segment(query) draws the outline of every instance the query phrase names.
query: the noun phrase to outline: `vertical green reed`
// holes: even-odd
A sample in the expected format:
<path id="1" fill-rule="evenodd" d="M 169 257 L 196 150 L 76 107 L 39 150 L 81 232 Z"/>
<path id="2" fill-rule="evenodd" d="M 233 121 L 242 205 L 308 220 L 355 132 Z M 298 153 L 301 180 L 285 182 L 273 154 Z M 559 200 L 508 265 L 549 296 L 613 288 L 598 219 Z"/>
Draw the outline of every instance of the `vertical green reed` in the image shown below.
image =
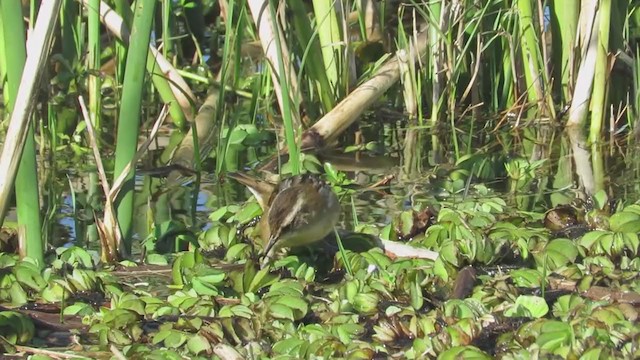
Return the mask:
<path id="1" fill-rule="evenodd" d="M 635 54 L 633 67 L 632 68 L 633 73 L 632 82 L 634 94 L 633 98 L 631 100 L 632 111 L 629 112 L 630 117 L 629 124 L 631 128 L 635 129 L 637 134 L 638 129 L 635 128 L 639 125 L 638 124 L 634 124 L 633 119 L 639 118 L 640 114 L 639 112 L 640 108 L 640 44 L 635 44 L 634 54 Z"/>
<path id="2" fill-rule="evenodd" d="M 421 84 L 422 74 L 417 65 L 413 60 L 415 49 L 412 43 L 402 24 L 399 24 L 397 37 L 398 49 L 396 52 L 400 73 L 400 79 L 403 91 L 403 95 L 407 117 L 407 123 L 404 138 L 403 169 L 406 176 L 411 177 L 420 171 L 420 158 L 423 150 L 423 144 L 420 140 L 420 133 L 416 128 L 419 121 L 422 126 L 422 93 Z"/>
<path id="3" fill-rule="evenodd" d="M 122 92 L 122 100 L 118 120 L 117 138 L 115 159 L 114 178 L 117 178 L 132 159 L 137 150 L 138 137 L 141 117 L 142 97 L 145 80 L 145 69 L 156 0 L 138 0 L 135 5 L 131 38 L 126 63 L 126 69 Z M 131 253 L 131 242 L 134 199 L 134 184 L 135 166 L 128 176 L 116 202 L 118 222 L 123 235 L 126 252 Z"/>
<path id="4" fill-rule="evenodd" d="M 221 85 L 219 90 L 216 117 L 220 123 L 216 153 L 217 158 L 216 165 L 216 173 L 220 174 L 226 162 L 227 153 L 229 146 L 229 141 L 232 125 L 226 123 L 228 118 L 226 108 L 227 108 L 225 100 L 226 89 L 225 85 L 229 83 L 229 78 L 240 66 L 239 52 L 233 50 L 239 49 L 232 42 L 239 42 L 241 37 L 237 30 L 240 30 L 240 25 L 244 21 L 243 16 L 237 16 L 236 12 L 241 5 L 233 0 L 231 0 L 228 5 L 227 21 L 225 23 L 225 34 L 229 34 L 225 38 L 222 51 L 222 58 L 228 60 L 223 62 L 219 74 L 219 78 Z M 234 24 L 233 19 L 238 19 L 238 22 Z M 227 128 L 226 134 L 223 130 Z"/>
<path id="5" fill-rule="evenodd" d="M 60 25 L 62 48 L 62 54 L 65 60 L 72 66 L 79 60 L 81 44 L 83 41 L 83 34 L 82 27 L 77 24 L 81 21 L 82 17 L 78 16 L 80 4 L 73 0 L 63 0 L 62 7 L 60 14 Z"/>
<path id="6" fill-rule="evenodd" d="M 517 8 L 519 15 L 519 22 L 521 35 L 520 40 L 523 62 L 523 70 L 526 81 L 526 89 L 529 101 L 536 104 L 540 107 L 543 106 L 543 100 L 542 77 L 543 71 L 540 60 L 541 56 L 539 47 L 540 43 L 539 38 L 536 37 L 534 15 L 532 7 L 532 0 L 517 0 Z"/>
<path id="7" fill-rule="evenodd" d="M 29 0 L 29 12 L 28 16 L 30 23 L 30 28 L 32 29 L 35 23 L 40 4 L 40 1 L 34 0 Z"/>
<path id="8" fill-rule="evenodd" d="M 401 23 L 398 25 L 397 44 L 399 51 L 395 55 L 405 57 L 404 61 L 399 61 L 401 72 L 401 82 L 403 89 L 403 94 L 406 107 L 410 117 L 419 121 L 422 126 L 423 111 L 422 100 L 422 77 L 421 69 L 418 69 L 418 64 L 413 61 L 412 57 L 415 51 L 413 44 L 410 44 L 410 38 Z"/>
<path id="9" fill-rule="evenodd" d="M 336 228 L 334 228 L 334 233 L 341 257 L 345 266 L 346 271 L 349 276 L 353 278 L 354 275 L 351 264 L 350 259 L 348 258 L 344 247 L 340 236 Z"/>
<path id="10" fill-rule="evenodd" d="M 321 48 L 322 56 L 327 77 L 331 86 L 331 90 L 335 98 L 340 98 L 344 93 L 343 85 L 340 80 L 343 73 L 342 66 L 346 63 L 341 60 L 341 44 L 343 41 L 341 33 L 339 17 L 335 7 L 339 5 L 339 1 L 314 0 L 313 4 L 316 26 L 318 32 Z"/>
<path id="11" fill-rule="evenodd" d="M 611 19 L 611 0 L 603 0 L 599 2 L 597 14 L 599 20 L 597 52 L 592 96 L 591 103 L 591 115 L 589 139 L 593 145 L 600 141 L 601 132 L 606 110 L 605 108 L 608 85 L 609 61 L 608 62 L 609 40 L 609 34 Z"/>
<path id="12" fill-rule="evenodd" d="M 515 34 L 516 22 L 513 16 L 508 16 L 504 10 L 501 10 L 499 15 L 498 15 L 501 26 L 500 30 L 504 32 L 500 42 L 501 45 L 499 49 L 502 55 L 495 58 L 501 58 L 501 70 L 500 74 L 502 78 L 502 84 L 500 96 L 500 100 L 494 110 L 498 111 L 502 109 L 511 107 L 515 102 L 515 98 L 516 80 L 513 65 L 513 57 L 516 39 L 511 34 Z"/>
<path id="13" fill-rule="evenodd" d="M 306 74 L 314 86 L 310 86 L 311 93 L 314 89 L 317 93 L 316 97 L 320 99 L 324 113 L 331 110 L 337 100 L 333 95 L 330 84 L 325 67 L 322 56 L 317 56 L 322 53 L 320 43 L 318 40 L 318 31 L 313 31 L 307 15 L 304 3 L 297 1 L 293 1 L 288 4 L 293 14 L 292 19 L 294 30 L 294 34 L 297 38 L 299 44 L 304 51 L 301 62 L 301 67 L 298 75 L 298 79 L 302 79 L 302 70 L 306 69 Z M 311 99 L 307 99 L 307 103 L 312 103 Z"/>
<path id="14" fill-rule="evenodd" d="M 174 93 L 166 77 L 161 70 L 151 52 L 149 51 L 146 62 L 146 69 L 151 75 L 151 79 L 156 90 L 163 102 L 169 104 L 169 113 L 172 121 L 179 129 L 185 129 L 188 125 L 186 117 L 176 98 Z"/>
<path id="15" fill-rule="evenodd" d="M 0 25 L 0 51 L 0 67 L 0 88 L 4 89 L 5 85 L 6 67 L 6 55 L 7 53 L 3 50 L 5 49 L 4 28 L 2 25 Z M 2 99 L 0 99 L 6 105 L 8 101 L 8 91 L 2 91 Z M 3 24 L 1 20 L 2 12 L 0 8 L 0 24 Z M 0 118 L 0 122 L 4 122 L 4 119 Z"/>
<path id="16" fill-rule="evenodd" d="M 124 80 L 124 76 L 126 64 L 127 53 L 128 49 L 125 45 L 117 41 L 115 45 L 117 61 L 116 59 L 115 78 L 120 85 Z M 114 0 L 115 9 L 118 14 L 123 18 L 125 24 L 130 28 L 132 24 L 133 14 L 129 6 L 129 2 L 125 0 Z"/>
<path id="17" fill-rule="evenodd" d="M 100 0 L 91 0 L 87 9 L 88 16 L 87 21 L 88 34 L 87 38 L 88 42 L 87 67 L 89 70 L 88 84 L 89 106 L 89 113 L 90 119 L 96 132 L 97 137 L 100 138 L 101 128 L 101 86 L 102 82 L 99 73 L 101 65 L 100 22 L 99 12 Z M 98 176 L 96 172 L 89 172 L 88 198 L 92 199 L 98 194 L 99 182 Z M 91 242 L 95 243 L 98 239 L 98 232 L 95 224 L 91 224 L 87 230 L 87 239 Z"/>
<path id="18" fill-rule="evenodd" d="M 35 260 L 40 266 L 44 266 L 44 246 L 41 231 L 41 221 L 39 203 L 38 179 L 37 175 L 33 117 L 32 116 L 27 135 L 25 144 L 15 182 L 16 206 L 19 226 L 25 231 L 25 248 L 21 250 L 22 254 Z M 0 4 L 1 20 L 4 35 L 11 34 L 11 41 L 5 38 L 3 51 L 5 55 L 7 83 L 8 108 L 11 112 L 15 103 L 26 59 L 26 46 L 25 31 L 20 0 L 2 0 Z"/>
<path id="19" fill-rule="evenodd" d="M 173 48 L 173 41 L 171 36 L 171 32 L 172 6 L 172 0 L 162 0 L 162 42 L 162 53 L 168 60 L 170 52 Z"/>
<path id="20" fill-rule="evenodd" d="M 428 38 L 430 43 L 428 61 L 430 62 L 429 67 L 430 74 L 429 79 L 431 83 L 431 111 L 429 123 L 434 130 L 438 124 L 442 113 L 443 87 L 442 81 L 443 77 L 440 71 L 443 65 L 441 62 L 443 58 L 440 51 L 442 42 L 441 39 L 444 35 L 440 29 L 440 20 L 442 8 L 442 4 L 441 0 L 431 1 L 427 7 L 428 15 L 429 36 Z M 440 161 L 441 143 L 437 134 L 432 131 L 431 142 L 431 146 L 434 157 L 436 163 Z"/>
<path id="21" fill-rule="evenodd" d="M 175 125 L 181 129 L 185 129 L 187 125 L 187 120 L 168 82 L 166 77 L 160 69 L 150 50 L 146 58 L 146 69 L 151 75 L 151 79 L 156 90 L 160 96 L 164 103 L 170 104 L 169 111 L 170 117 Z M 122 0 L 115 0 L 116 8 L 118 12 L 122 17 L 127 25 L 131 28 L 131 23 L 133 16 L 131 10 L 125 2 L 121 4 Z M 124 68 L 120 64 L 126 64 L 125 60 L 128 49 L 124 48 L 120 43 L 116 43 L 116 50 L 118 57 L 116 71 L 117 79 L 121 78 L 122 74 L 118 77 L 118 72 L 123 72 Z"/>
<path id="22" fill-rule="evenodd" d="M 292 111 L 298 111 L 298 109 L 292 109 L 292 101 L 290 97 L 290 90 L 289 81 L 285 67 L 290 65 L 288 64 L 285 65 L 282 56 L 282 48 L 281 41 L 284 40 L 279 38 L 280 31 L 274 31 L 274 38 L 278 56 L 278 64 L 279 72 L 281 75 L 279 80 L 283 94 L 282 98 L 283 104 L 282 114 L 285 130 L 285 138 L 289 154 L 289 161 L 291 166 L 292 174 L 296 175 L 300 173 L 300 150 L 298 142 L 296 140 L 296 133 L 292 116 Z M 273 1 L 269 1 L 269 10 L 272 18 L 275 19 L 277 18 L 275 10 L 275 6 Z"/>
<path id="23" fill-rule="evenodd" d="M 576 43 L 576 33 L 580 11 L 580 0 L 550 0 L 550 22 L 552 33 L 552 67 L 554 78 L 554 85 L 556 93 L 561 95 L 561 105 L 566 104 L 570 99 L 573 82 L 570 75 L 575 72 L 572 62 L 574 57 L 573 53 Z"/>
<path id="24" fill-rule="evenodd" d="M 605 190 L 605 181 L 606 177 L 607 177 L 603 151 L 602 152 L 603 144 L 602 142 L 600 143 L 591 143 L 591 157 L 593 173 L 594 184 L 593 195 L 599 191 Z"/>

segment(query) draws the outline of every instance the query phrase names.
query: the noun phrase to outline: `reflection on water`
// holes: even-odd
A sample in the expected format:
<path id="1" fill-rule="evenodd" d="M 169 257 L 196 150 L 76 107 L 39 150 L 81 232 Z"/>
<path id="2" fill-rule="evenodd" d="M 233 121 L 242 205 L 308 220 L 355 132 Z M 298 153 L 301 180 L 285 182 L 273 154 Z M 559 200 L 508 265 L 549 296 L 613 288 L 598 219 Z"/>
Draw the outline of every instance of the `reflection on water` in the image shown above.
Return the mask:
<path id="1" fill-rule="evenodd" d="M 568 203 L 576 197 L 583 198 L 602 189 L 611 197 L 630 203 L 640 199 L 640 159 L 632 155 L 638 150 L 626 145 L 632 142 L 622 137 L 602 151 L 599 147 L 588 147 L 579 134 L 563 132 L 548 126 L 528 126 L 519 130 L 489 132 L 467 136 L 468 155 L 462 154 L 456 163 L 454 151 L 444 151 L 444 162 L 433 165 L 432 149 L 415 141 L 402 141 L 404 134 L 423 141 L 431 137 L 431 129 L 419 128 L 412 132 L 396 128 L 391 131 L 384 131 L 385 139 L 371 148 L 375 151 L 358 151 L 318 155 L 321 160 L 329 162 L 337 169 L 343 171 L 354 184 L 349 185 L 350 193 L 341 198 L 343 209 L 342 226 L 351 230 L 355 222 L 381 226 L 388 224 L 399 212 L 412 208 L 419 209 L 445 201 L 454 202 L 466 199 L 482 200 L 481 196 L 470 190 L 474 184 L 484 184 L 496 193 L 485 196 L 499 196 L 521 210 L 543 212 L 555 206 Z M 241 204 L 252 195 L 241 185 L 234 181 L 221 181 L 218 177 L 209 173 L 202 173 L 198 192 L 194 195 L 196 182 L 187 178 L 182 184 L 170 185 L 163 179 L 137 175 L 136 180 L 136 239 L 145 239 L 153 226 L 173 219 L 195 230 L 209 227 L 208 215 L 213 211 L 228 204 Z M 68 235 L 59 238 L 63 243 L 76 238 L 76 223 L 90 220 L 75 218 L 71 196 L 66 196 L 58 214 L 59 224 L 68 231 Z M 83 192 L 83 179 L 76 179 L 75 192 Z M 368 186 L 392 177 L 388 183 L 372 188 Z M 416 148 L 411 151 L 399 147 L 407 142 Z M 449 147 L 444 136 L 441 141 L 445 149 Z M 268 159 L 269 153 L 264 153 L 262 159 Z M 98 249 L 98 243 L 89 246 Z"/>

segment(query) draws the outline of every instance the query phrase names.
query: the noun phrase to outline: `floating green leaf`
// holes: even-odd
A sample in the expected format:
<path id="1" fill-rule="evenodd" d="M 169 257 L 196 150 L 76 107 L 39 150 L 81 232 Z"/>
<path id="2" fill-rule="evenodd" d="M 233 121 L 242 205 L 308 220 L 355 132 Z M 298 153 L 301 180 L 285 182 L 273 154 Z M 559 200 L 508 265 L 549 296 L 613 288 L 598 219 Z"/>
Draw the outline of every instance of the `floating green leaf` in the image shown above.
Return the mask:
<path id="1" fill-rule="evenodd" d="M 13 311 L 2 311 L 0 314 L 0 335 L 6 339 L 10 344 L 26 344 L 32 339 L 35 334 L 35 327 L 31 318 L 21 313 Z"/>
<path id="2" fill-rule="evenodd" d="M 203 336 L 197 334 L 189 338 L 186 345 L 189 351 L 193 354 L 198 355 L 202 353 L 209 353 L 212 348 L 211 343 Z"/>
<path id="3" fill-rule="evenodd" d="M 516 300 L 513 306 L 505 311 L 505 316 L 512 317 L 524 317 L 539 318 L 544 316 L 548 313 L 549 309 L 548 305 L 544 299 L 540 297 L 534 296 L 524 295 L 520 295 Z"/>
<path id="4" fill-rule="evenodd" d="M 546 264 L 551 271 L 567 264 L 574 262 L 578 255 L 578 250 L 574 242 L 568 239 L 555 239 L 548 243 L 544 250 L 543 256 L 546 256 Z M 541 255 L 537 256 L 534 255 L 538 264 L 542 265 L 544 262 Z"/>
<path id="5" fill-rule="evenodd" d="M 630 233 L 636 233 L 640 232 L 640 214 L 635 212 L 628 211 L 626 209 L 622 211 L 614 214 L 609 218 L 610 229 L 615 232 Z"/>
<path id="6" fill-rule="evenodd" d="M 479 349 L 473 346 L 455 346 L 441 353 L 438 357 L 439 360 L 454 360 L 459 359 L 482 360 L 487 360 L 493 358 Z"/>

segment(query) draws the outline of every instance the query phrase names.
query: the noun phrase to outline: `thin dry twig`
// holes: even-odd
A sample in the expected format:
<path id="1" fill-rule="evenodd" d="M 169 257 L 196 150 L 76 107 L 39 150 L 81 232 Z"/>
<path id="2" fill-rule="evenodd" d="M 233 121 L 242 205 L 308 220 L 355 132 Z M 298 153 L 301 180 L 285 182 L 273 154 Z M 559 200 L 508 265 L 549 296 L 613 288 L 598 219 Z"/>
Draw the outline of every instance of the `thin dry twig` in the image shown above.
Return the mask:
<path id="1" fill-rule="evenodd" d="M 107 180 L 106 175 L 102 161 L 97 144 L 95 133 L 92 123 L 89 119 L 90 119 L 86 105 L 82 96 L 79 96 L 78 98 L 82 113 L 84 119 L 87 126 L 87 131 L 89 138 L 90 145 L 92 149 L 97 168 L 104 194 L 106 195 L 110 193 L 110 189 L 109 184 Z"/>
<path id="2" fill-rule="evenodd" d="M 57 359 L 85 359 L 88 357 L 79 355 L 71 354 L 62 352 L 38 348 L 28 347 L 27 346 L 15 345 L 16 350 L 21 353 L 28 354 L 38 354 L 48 356 Z"/>
<path id="3" fill-rule="evenodd" d="M 127 360 L 126 356 L 113 344 L 110 345 L 110 350 L 116 359 L 121 360 Z"/>
<path id="4" fill-rule="evenodd" d="M 125 167 L 120 175 L 114 182 L 111 191 L 110 195 L 115 199 L 120 191 L 125 180 L 127 176 L 131 169 L 137 162 L 146 152 L 150 145 L 154 140 L 160 128 L 167 116 L 169 111 L 169 107 L 165 104 L 158 117 L 148 137 L 145 142 L 141 145 L 136 153 L 132 159 Z"/>
<path id="5" fill-rule="evenodd" d="M 85 102 L 81 95 L 78 99 L 81 108 L 84 120 L 86 124 L 90 142 L 98 170 L 101 185 L 105 194 L 104 216 L 103 220 L 96 218 L 96 222 L 100 236 L 102 245 L 102 260 L 108 262 L 115 261 L 118 257 L 118 253 L 122 257 L 126 257 L 125 250 L 122 244 L 122 237 L 115 213 L 114 203 L 116 198 L 132 168 L 144 154 L 155 137 L 160 127 L 168 115 L 168 106 L 165 104 L 156 121 L 147 139 L 140 147 L 129 163 L 125 166 L 123 170 L 110 188 L 96 141 L 95 131 L 89 117 Z"/>
<path id="6" fill-rule="evenodd" d="M 371 189 L 372 190 L 382 186 L 387 186 L 391 181 L 391 180 L 395 179 L 396 176 L 393 174 L 391 174 L 384 177 L 380 180 L 373 184 L 367 187 L 367 189 Z"/>

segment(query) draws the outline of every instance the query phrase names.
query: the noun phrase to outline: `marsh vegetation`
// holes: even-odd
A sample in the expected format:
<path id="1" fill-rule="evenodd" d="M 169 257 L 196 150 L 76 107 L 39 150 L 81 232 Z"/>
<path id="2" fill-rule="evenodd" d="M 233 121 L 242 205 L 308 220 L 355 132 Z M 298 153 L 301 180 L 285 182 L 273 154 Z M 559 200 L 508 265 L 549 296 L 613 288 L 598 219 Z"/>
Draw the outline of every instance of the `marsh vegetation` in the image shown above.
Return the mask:
<path id="1" fill-rule="evenodd" d="M 5 357 L 155 359 L 335 358 L 358 359 L 556 358 L 599 359 L 640 357 L 640 152 L 640 59 L 638 3 L 625 0 L 356 1 L 194 0 L 61 0 L 37 1 L 1 0 L 0 5 L 0 82 L 3 143 L 0 166 L 0 347 Z"/>

